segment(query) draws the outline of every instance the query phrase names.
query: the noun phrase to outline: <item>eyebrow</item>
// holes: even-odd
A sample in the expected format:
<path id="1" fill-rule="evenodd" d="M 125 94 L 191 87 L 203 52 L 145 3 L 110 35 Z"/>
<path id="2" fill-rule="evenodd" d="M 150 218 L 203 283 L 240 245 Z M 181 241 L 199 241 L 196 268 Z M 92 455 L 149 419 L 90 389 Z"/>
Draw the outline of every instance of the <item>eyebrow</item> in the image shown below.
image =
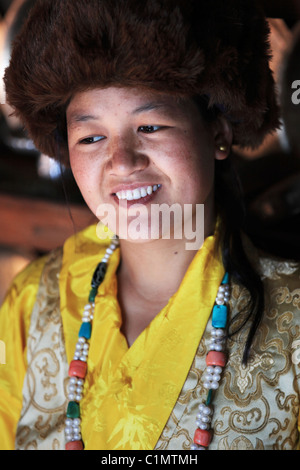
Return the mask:
<path id="1" fill-rule="evenodd" d="M 92 115 L 88 114 L 72 114 L 68 120 L 68 125 L 71 124 L 78 122 L 86 122 L 92 120 L 98 120 L 100 119 L 99 116 Z"/>
<path id="2" fill-rule="evenodd" d="M 168 104 L 160 102 L 149 102 L 133 110 L 132 115 L 135 115 L 155 110 L 164 110 L 165 112 L 172 113 L 173 107 Z M 77 123 L 84 122 L 101 120 L 101 116 L 98 116 L 90 114 L 74 113 L 69 117 L 67 124 L 70 125 Z"/>
<path id="3" fill-rule="evenodd" d="M 161 109 L 170 110 L 171 108 L 171 106 L 165 103 L 157 102 L 150 102 L 135 109 L 132 114 L 140 114 L 140 113 L 154 110 Z"/>

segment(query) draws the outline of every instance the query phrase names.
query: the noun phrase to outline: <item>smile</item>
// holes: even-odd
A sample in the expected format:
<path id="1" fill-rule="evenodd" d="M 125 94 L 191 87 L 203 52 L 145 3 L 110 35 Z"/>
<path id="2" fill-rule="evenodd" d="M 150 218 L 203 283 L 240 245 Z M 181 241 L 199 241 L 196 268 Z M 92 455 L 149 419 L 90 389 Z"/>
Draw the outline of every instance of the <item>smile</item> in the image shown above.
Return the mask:
<path id="1" fill-rule="evenodd" d="M 162 186 L 159 184 L 154 184 L 156 185 L 143 187 L 136 188 L 132 190 L 123 190 L 116 193 L 115 193 L 119 200 L 124 200 L 124 199 L 128 201 L 134 200 L 138 200 L 145 197 L 151 195 L 153 192 L 158 191 L 156 190 Z"/>

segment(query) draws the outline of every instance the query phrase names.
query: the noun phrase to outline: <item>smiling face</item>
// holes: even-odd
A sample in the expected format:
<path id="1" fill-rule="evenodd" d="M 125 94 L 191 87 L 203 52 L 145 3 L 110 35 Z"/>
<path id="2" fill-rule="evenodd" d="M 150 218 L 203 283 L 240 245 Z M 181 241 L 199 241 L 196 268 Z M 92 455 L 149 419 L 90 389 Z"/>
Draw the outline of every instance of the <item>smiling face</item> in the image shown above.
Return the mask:
<path id="1" fill-rule="evenodd" d="M 181 208 L 186 204 L 205 204 L 205 233 L 211 230 L 214 218 L 214 158 L 226 158 L 226 154 L 218 149 L 217 142 L 220 137 L 217 127 L 211 126 L 204 122 L 196 105 L 190 100 L 179 100 L 175 97 L 157 92 L 126 88 L 111 87 L 103 89 L 92 89 L 76 94 L 67 108 L 67 122 L 70 163 L 75 179 L 87 204 L 95 215 L 99 214 L 99 207 L 104 204 L 111 204 L 117 215 L 127 212 L 133 204 L 139 204 L 144 214 L 144 230 L 151 225 L 150 208 L 152 204 L 180 204 Z M 118 232 L 113 221 L 106 218 L 105 222 L 112 230 Z"/>

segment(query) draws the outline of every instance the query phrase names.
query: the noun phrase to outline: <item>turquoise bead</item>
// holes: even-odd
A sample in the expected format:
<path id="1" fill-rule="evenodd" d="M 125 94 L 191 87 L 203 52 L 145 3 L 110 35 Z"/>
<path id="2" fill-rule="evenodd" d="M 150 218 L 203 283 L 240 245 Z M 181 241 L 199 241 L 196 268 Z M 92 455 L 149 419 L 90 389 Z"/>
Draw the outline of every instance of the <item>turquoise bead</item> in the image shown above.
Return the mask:
<path id="1" fill-rule="evenodd" d="M 226 327 L 227 319 L 227 306 L 225 305 L 215 305 L 213 309 L 212 316 L 212 326 L 215 328 L 224 328 Z"/>
<path id="2" fill-rule="evenodd" d="M 81 337 L 85 337 L 83 338 L 90 339 L 91 337 L 92 327 L 90 322 L 85 322 L 83 323 L 82 323 L 80 328 L 78 336 Z"/>
<path id="3" fill-rule="evenodd" d="M 229 282 L 229 275 L 230 274 L 226 273 L 225 274 L 221 284 L 228 284 Z"/>
<path id="4" fill-rule="evenodd" d="M 71 401 L 68 403 L 67 412 L 66 414 L 68 418 L 72 418 L 72 419 L 76 418 L 80 418 L 80 408 L 79 403 L 78 403 L 74 401 Z"/>

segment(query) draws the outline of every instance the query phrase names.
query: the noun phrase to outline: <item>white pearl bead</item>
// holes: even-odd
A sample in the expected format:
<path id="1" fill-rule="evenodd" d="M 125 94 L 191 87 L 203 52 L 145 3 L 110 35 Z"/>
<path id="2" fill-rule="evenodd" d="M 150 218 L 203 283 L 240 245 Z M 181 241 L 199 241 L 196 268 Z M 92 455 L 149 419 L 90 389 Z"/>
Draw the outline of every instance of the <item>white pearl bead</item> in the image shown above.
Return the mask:
<path id="1" fill-rule="evenodd" d="M 206 406 L 205 406 L 203 410 L 202 409 L 203 414 L 207 415 L 211 415 L 212 413 L 212 412 L 211 408 L 210 408 Z"/>
<path id="2" fill-rule="evenodd" d="M 75 397 L 74 393 L 69 393 L 68 395 L 68 399 L 71 401 L 73 401 Z"/>
<path id="3" fill-rule="evenodd" d="M 83 356 L 80 356 L 79 360 L 83 362 L 87 362 L 87 358 L 86 357 L 82 355 Z"/>
<path id="4" fill-rule="evenodd" d="M 79 343 L 85 343 L 86 341 L 87 340 L 83 337 L 79 337 L 78 340 Z"/>
<path id="5" fill-rule="evenodd" d="M 220 381 L 221 377 L 219 374 L 215 374 L 213 377 L 213 381 L 217 381 L 216 382 Z"/>
<path id="6" fill-rule="evenodd" d="M 212 374 L 214 373 L 215 368 L 212 366 L 208 366 L 206 370 L 207 373 Z"/>
<path id="7" fill-rule="evenodd" d="M 201 423 L 198 427 L 202 430 L 206 430 L 209 429 L 209 425 L 205 423 Z"/>
<path id="8" fill-rule="evenodd" d="M 209 423 L 211 420 L 212 419 L 208 416 L 202 416 L 201 421 L 204 423 Z"/>
<path id="9" fill-rule="evenodd" d="M 222 372 L 222 367 L 218 366 L 215 366 L 214 371 L 214 373 L 219 374 L 223 373 Z"/>
<path id="10" fill-rule="evenodd" d="M 219 388 L 219 383 L 214 381 L 212 382 L 211 383 L 211 387 L 214 391 L 215 390 Z"/>
<path id="11" fill-rule="evenodd" d="M 210 389 L 211 387 L 211 382 L 204 382 L 203 386 L 205 387 L 203 388 Z"/>
<path id="12" fill-rule="evenodd" d="M 205 374 L 204 379 L 205 382 L 209 382 L 209 381 L 213 380 L 213 375 L 211 374 Z"/>
<path id="13" fill-rule="evenodd" d="M 225 334 L 224 330 L 220 328 L 221 329 L 216 329 L 216 334 L 215 332 L 216 337 L 220 338 L 224 336 L 225 336 Z"/>
<path id="14" fill-rule="evenodd" d="M 65 420 L 65 426 L 68 427 L 72 426 L 72 419 L 68 418 Z"/>
<path id="15" fill-rule="evenodd" d="M 77 418 L 73 419 L 73 425 L 76 426 L 80 426 L 81 422 L 81 419 L 80 418 Z"/>
<path id="16" fill-rule="evenodd" d="M 77 378 L 75 377 L 71 377 L 70 380 L 70 384 L 76 384 L 77 382 Z"/>
<path id="17" fill-rule="evenodd" d="M 69 427 L 66 427 L 65 429 L 65 433 L 66 435 L 70 435 L 73 434 L 73 428 Z"/>
<path id="18" fill-rule="evenodd" d="M 70 392 L 74 392 L 75 390 L 75 385 L 69 385 L 68 389 L 69 391 Z"/>
<path id="19" fill-rule="evenodd" d="M 198 446 L 196 444 L 192 444 L 191 446 L 191 450 L 198 450 Z"/>

